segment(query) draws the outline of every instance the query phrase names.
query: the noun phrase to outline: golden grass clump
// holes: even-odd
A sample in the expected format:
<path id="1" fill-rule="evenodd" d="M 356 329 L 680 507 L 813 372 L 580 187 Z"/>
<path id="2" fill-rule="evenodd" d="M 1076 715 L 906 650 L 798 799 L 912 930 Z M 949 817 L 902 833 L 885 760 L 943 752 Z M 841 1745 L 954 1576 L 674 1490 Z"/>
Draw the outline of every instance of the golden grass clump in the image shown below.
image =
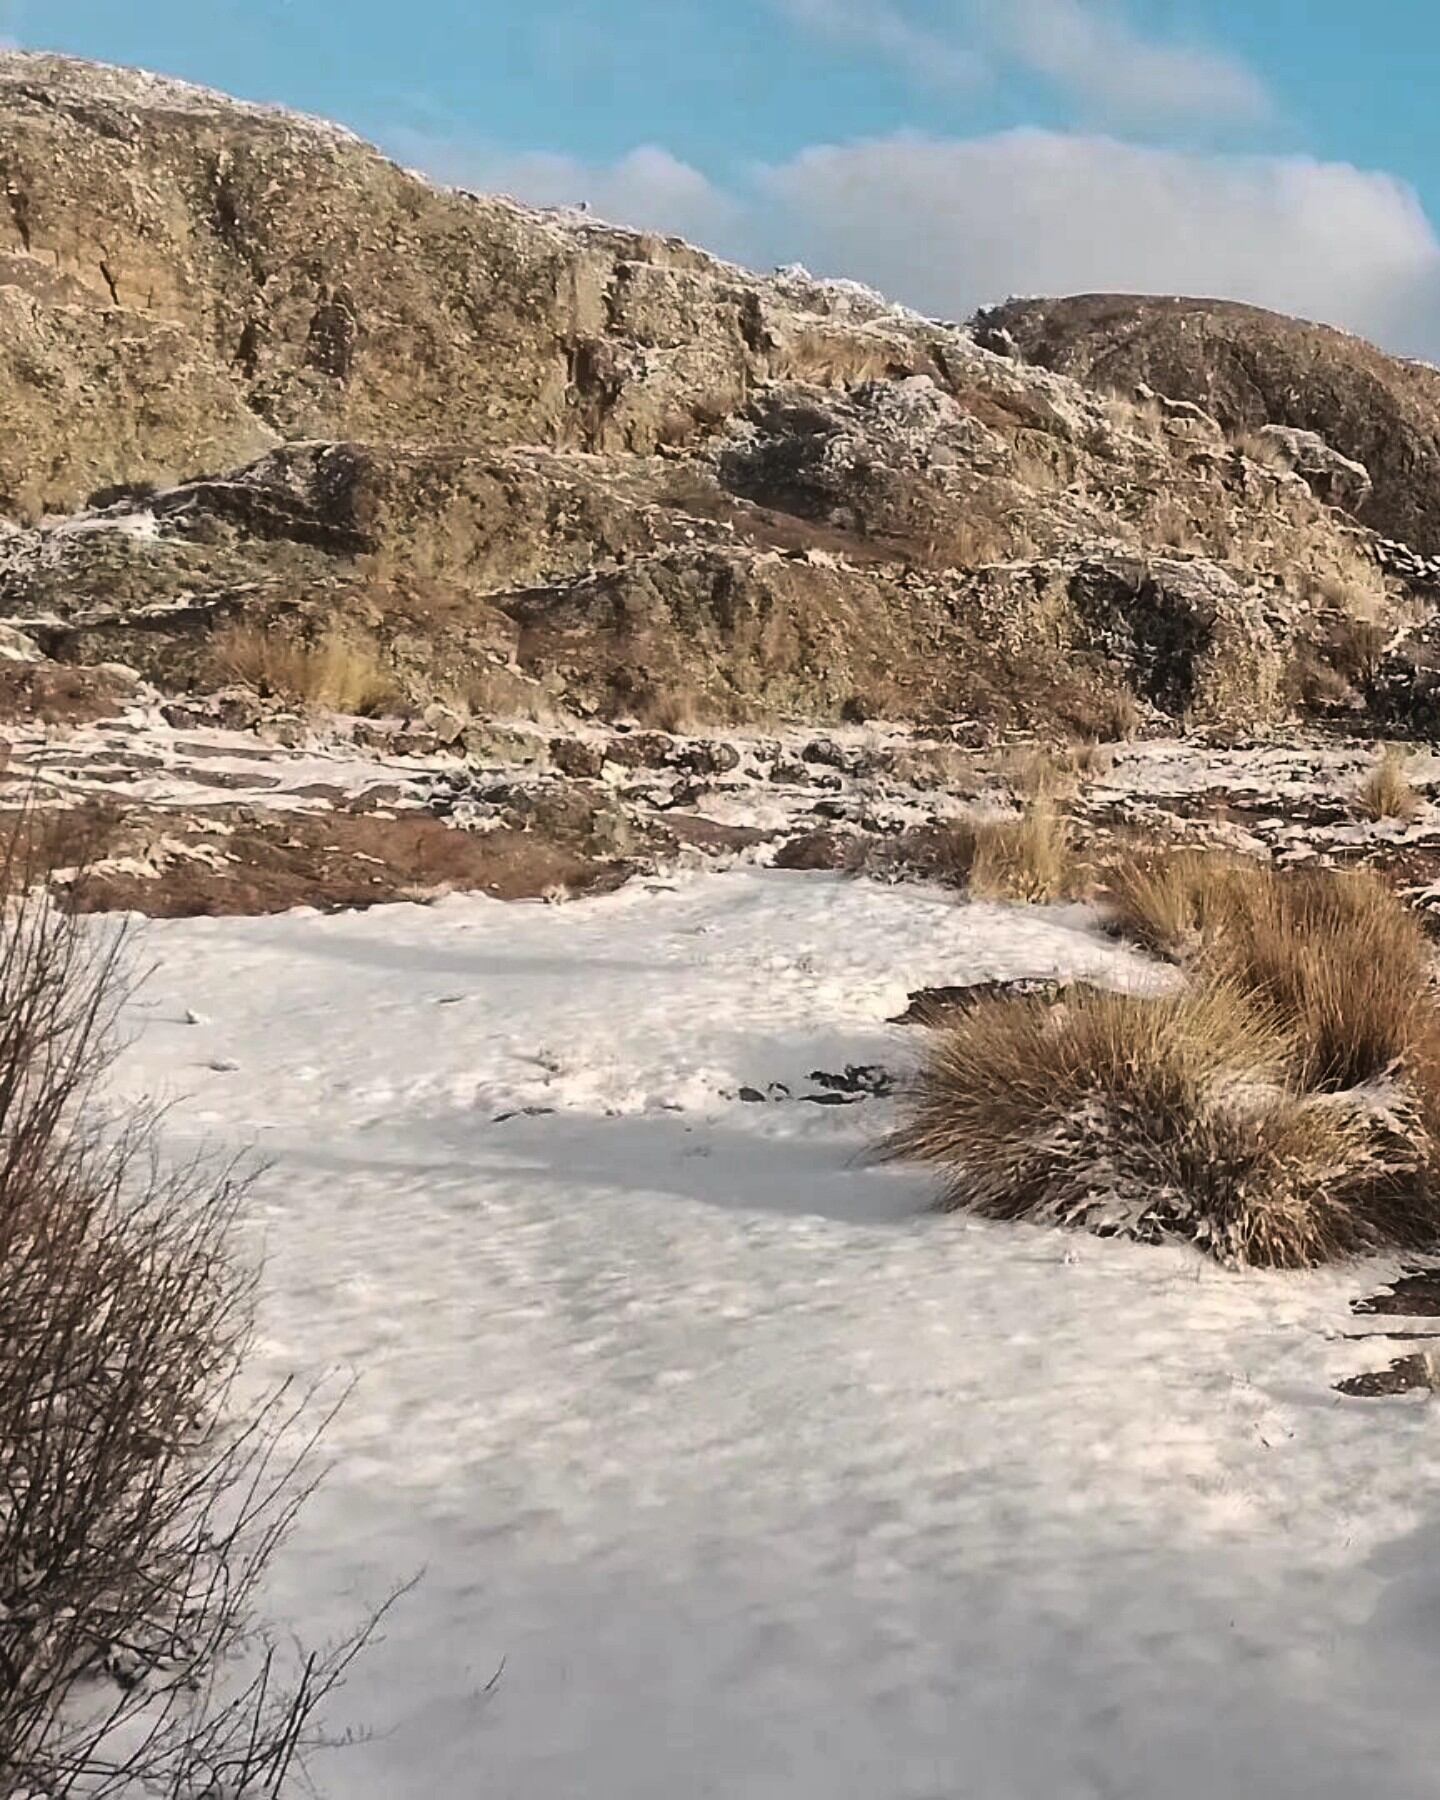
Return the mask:
<path id="1" fill-rule="evenodd" d="M 1429 984 L 1429 952 L 1420 923 L 1383 881 L 1361 870 L 1276 873 L 1253 887 L 1231 889 L 1240 897 L 1202 952 L 1203 964 L 1276 1008 L 1297 1038 L 1297 1078 L 1306 1087 L 1335 1092 L 1374 1080 L 1402 1063 L 1437 1016 Z"/>
<path id="2" fill-rule="evenodd" d="M 1186 985 L 1157 998 L 1074 989 L 1061 1000 L 996 998 L 948 1020 L 933 1038 L 894 1151 L 946 1169 L 946 1202 L 998 1217 L 1026 1217 L 1148 1239 L 1183 1235 L 1227 1262 L 1293 1268 L 1384 1246 L 1414 1248 L 1440 1241 L 1440 1018 L 1429 985 L 1429 952 L 1419 923 L 1385 884 L 1367 872 L 1285 871 L 1214 854 L 1184 852 L 1133 859 L 1111 875 L 1113 921 L 1129 936 L 1181 963 Z"/>
<path id="3" fill-rule="evenodd" d="M 1331 1091 L 1372 1079 L 1396 1062 L 1415 1041 L 1419 1023 L 1433 1013 L 1428 981 L 1429 955 L 1421 925 L 1384 881 L 1362 871 L 1277 871 L 1265 865 L 1200 851 L 1136 858 L 1110 874 L 1111 921 L 1119 933 L 1151 950 L 1224 978 L 1277 1010 L 1297 1038 L 1300 1081 Z"/>
<path id="4" fill-rule="evenodd" d="M 938 1032 L 891 1153 L 941 1166 L 947 1175 L 942 1204 L 1002 1219 L 1019 1218 L 1153 1241 L 1172 1236 L 1190 1239 L 1225 1263 L 1297 1268 L 1386 1244 L 1417 1244 L 1434 1233 L 1434 1215 L 1415 1195 L 1416 1154 L 1385 1109 L 1297 1092 L 1285 1082 L 1294 1049 L 1279 1016 L 1224 982 L 1206 981 L 1178 995 L 1153 998 L 1081 989 L 1055 1007 L 1040 999 L 988 999 Z"/>
<path id="5" fill-rule="evenodd" d="M 1358 803 L 1365 817 L 1375 822 L 1389 819 L 1412 821 L 1421 810 L 1422 802 L 1407 774 L 1403 756 L 1393 748 L 1384 753 L 1366 778 L 1359 791 Z"/>
<path id="6" fill-rule="evenodd" d="M 1036 803 L 1015 819 L 984 820 L 974 826 L 974 851 L 967 885 L 972 898 L 1042 902 L 1058 900 L 1068 893 L 1075 872 L 1068 822 L 1048 806 Z"/>
<path id="7" fill-rule="evenodd" d="M 365 715 L 380 712 L 397 700 L 397 680 L 372 641 L 360 633 L 348 633 L 333 624 L 315 641 L 308 641 L 288 630 L 238 622 L 219 629 L 212 640 L 212 661 L 221 676 L 292 704 L 342 713 Z"/>
<path id="8" fill-rule="evenodd" d="M 963 889 L 974 899 L 1044 903 L 1071 896 L 1075 889 L 1077 873 L 1067 821 L 1047 805 L 1036 804 L 1017 816 L 955 818 L 913 829 L 885 848 L 880 865 Z"/>
<path id="9" fill-rule="evenodd" d="M 1115 932 L 1153 953 L 1176 961 L 1198 950 L 1203 937 L 1218 930 L 1225 915 L 1244 904 L 1242 892 L 1268 882 L 1269 872 L 1253 861 L 1206 851 L 1142 852 L 1125 859 L 1108 873 L 1108 915 Z"/>
<path id="10" fill-rule="evenodd" d="M 1085 740 L 1056 749 L 1039 746 L 1011 751 L 1000 762 L 1000 773 L 1013 792 L 1030 800 L 1049 801 L 1072 794 L 1084 778 L 1106 774 L 1113 764 L 1114 753 L 1108 746 L 1095 740 Z"/>
<path id="11" fill-rule="evenodd" d="M 953 745 L 920 743 L 899 746 L 889 753 L 886 764 L 888 772 L 894 780 L 905 785 L 923 789 L 942 788 L 967 795 L 977 793 L 983 784 L 974 752 Z"/>

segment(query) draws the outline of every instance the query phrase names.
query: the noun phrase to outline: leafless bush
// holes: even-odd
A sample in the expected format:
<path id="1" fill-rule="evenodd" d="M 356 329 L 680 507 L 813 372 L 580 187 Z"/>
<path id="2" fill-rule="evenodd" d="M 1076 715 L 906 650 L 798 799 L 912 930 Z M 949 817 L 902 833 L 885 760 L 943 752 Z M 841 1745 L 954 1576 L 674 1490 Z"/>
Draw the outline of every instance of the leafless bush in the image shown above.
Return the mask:
<path id="1" fill-rule="evenodd" d="M 0 1793 L 48 1799 L 149 1794 L 270 1800 L 294 1773 L 312 1715 L 366 1634 L 336 1652 L 303 1660 L 287 1676 L 250 1617 L 256 1585 L 310 1485 L 308 1408 L 279 1394 L 241 1413 L 237 1385 L 250 1328 L 253 1280 L 231 1243 L 243 1184 L 201 1163 L 170 1172 L 161 1164 L 153 1116 L 108 1117 L 98 1085 L 111 1060 L 117 1008 L 126 993 L 124 937 L 98 934 L 49 902 L 32 832 L 22 820 L 0 855 Z"/>

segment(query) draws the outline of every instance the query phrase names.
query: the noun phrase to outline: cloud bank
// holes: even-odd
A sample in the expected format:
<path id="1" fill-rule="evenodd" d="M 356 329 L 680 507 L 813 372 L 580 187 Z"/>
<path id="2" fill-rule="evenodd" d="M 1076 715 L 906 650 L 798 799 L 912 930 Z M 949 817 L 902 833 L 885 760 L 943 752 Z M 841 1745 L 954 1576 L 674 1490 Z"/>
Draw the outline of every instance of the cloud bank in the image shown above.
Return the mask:
<path id="1" fill-rule="evenodd" d="M 1388 174 L 1310 158 L 1189 153 L 1129 143 L 1104 135 L 1024 129 L 972 138 L 893 137 L 806 149 L 784 162 L 753 167 L 726 187 L 655 146 L 638 149 L 610 165 L 592 165 L 554 155 L 502 156 L 411 140 L 406 157 L 439 177 L 544 205 L 587 204 L 599 217 L 687 236 L 727 255 L 764 266 L 800 260 L 819 273 L 853 276 L 931 314 L 954 318 L 1013 294 L 1125 291 L 1198 294 L 1243 300 L 1350 328 L 1415 353 L 1440 349 L 1440 241 L 1412 189 Z"/>
<path id="2" fill-rule="evenodd" d="M 973 87 L 1011 70 L 1042 78 L 1095 120 L 1134 122 L 1180 116 L 1217 121 L 1254 121 L 1268 116 L 1272 104 L 1262 81 L 1242 61 L 1209 47 L 1148 37 L 1128 21 L 1116 0 L 940 0 L 771 0 L 772 7 L 792 25 L 836 43 L 886 58 L 912 78 L 929 85 Z"/>

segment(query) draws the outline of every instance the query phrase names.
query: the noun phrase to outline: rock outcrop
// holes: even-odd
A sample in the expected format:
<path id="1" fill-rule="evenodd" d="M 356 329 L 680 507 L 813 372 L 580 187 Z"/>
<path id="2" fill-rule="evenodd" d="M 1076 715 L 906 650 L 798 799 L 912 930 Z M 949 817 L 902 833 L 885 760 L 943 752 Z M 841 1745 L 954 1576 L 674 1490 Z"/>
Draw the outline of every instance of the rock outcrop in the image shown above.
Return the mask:
<path id="1" fill-rule="evenodd" d="M 1234 435 L 1275 426 L 1317 435 L 1332 451 L 1363 470 L 1371 486 L 1368 495 L 1347 475 L 1334 497 L 1377 529 L 1427 554 L 1440 553 L 1440 369 L 1388 355 L 1358 337 L 1247 305 L 1206 299 L 1088 294 L 1059 300 L 1015 300 L 980 314 L 975 327 L 982 342 L 1004 337 L 1014 355 L 1096 386 L 1128 394 L 1141 382 L 1168 396 L 1198 403 Z M 1322 497 L 1328 497 L 1330 470 L 1323 470 Z"/>
<path id="2" fill-rule="evenodd" d="M 169 689 L 216 684 L 218 634 L 244 623 L 310 640 L 340 629 L 372 641 L 412 705 L 562 707 L 652 719 L 899 715 L 1094 732 L 1134 700 L 1161 716 L 1264 723 L 1294 704 L 1288 669 L 1319 601 L 1398 620 L 1417 605 L 1403 561 L 1348 515 L 1382 503 L 1343 437 L 1255 402 L 1257 427 L 1282 427 L 1247 453 L 1226 434 L 1227 407 L 1160 378 L 1133 403 L 1024 360 L 1039 353 L 1022 314 L 973 334 L 922 318 L 854 284 L 749 274 L 679 242 L 432 186 L 339 129 L 132 72 L 13 52 L 0 59 L 0 520 L 0 610 L 55 658 L 129 663 Z"/>

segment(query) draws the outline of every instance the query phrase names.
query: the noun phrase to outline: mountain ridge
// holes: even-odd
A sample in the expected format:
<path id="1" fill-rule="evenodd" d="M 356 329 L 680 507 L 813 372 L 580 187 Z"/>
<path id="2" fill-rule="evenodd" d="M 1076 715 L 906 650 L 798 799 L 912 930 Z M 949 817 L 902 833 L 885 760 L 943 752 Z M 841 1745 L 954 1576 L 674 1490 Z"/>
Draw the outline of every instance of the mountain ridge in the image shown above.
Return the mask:
<path id="1" fill-rule="evenodd" d="M 1381 536 L 1333 502 L 1368 475 L 1293 435 L 1251 444 L 1186 395 L 1055 372 L 998 314 L 969 329 L 926 318 L 851 282 L 749 272 L 674 239 L 430 185 L 341 128 L 147 75 L 29 53 L 0 54 L 0 410 L 9 425 L 0 454 L 0 601 L 57 656 L 128 661 L 165 688 L 213 686 L 223 672 L 214 643 L 239 623 L 312 640 L 340 628 L 372 641 L 410 703 L 459 694 L 485 708 L 493 691 L 609 716 L 964 718 L 977 730 L 1099 731 L 1127 704 L 1160 718 L 1273 723 L 1313 704 L 1359 706 L 1374 657 L 1355 658 L 1353 620 L 1394 641 L 1429 616 L 1424 565 L 1387 559 Z"/>

